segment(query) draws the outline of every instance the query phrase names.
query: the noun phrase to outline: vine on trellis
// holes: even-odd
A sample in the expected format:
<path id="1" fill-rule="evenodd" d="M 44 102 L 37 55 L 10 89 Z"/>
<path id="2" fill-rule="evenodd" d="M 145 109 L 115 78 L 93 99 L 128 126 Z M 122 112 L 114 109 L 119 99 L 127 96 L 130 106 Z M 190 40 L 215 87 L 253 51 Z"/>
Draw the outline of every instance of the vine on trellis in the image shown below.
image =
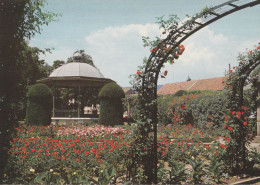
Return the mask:
<path id="1" fill-rule="evenodd" d="M 139 66 L 137 73 L 133 75 L 133 79 L 132 83 L 134 88 L 138 94 L 139 107 L 139 111 L 137 122 L 137 127 L 135 135 L 136 144 L 135 147 L 135 151 L 139 151 L 138 152 L 137 156 L 144 167 L 144 176 L 148 178 L 144 182 L 150 183 L 152 182 L 157 183 L 157 165 L 158 161 L 157 156 L 157 86 L 158 77 L 166 78 L 168 71 L 166 70 L 161 74 L 161 69 L 165 63 L 174 64 L 175 60 L 176 60 L 182 55 L 185 50 L 184 46 L 180 44 L 175 48 L 176 42 L 174 38 L 173 40 L 171 34 L 178 28 L 179 22 L 178 24 L 179 18 L 175 15 L 170 15 L 168 20 L 164 20 L 163 17 L 158 18 L 158 23 L 163 31 L 162 32 L 163 35 L 167 35 L 165 39 L 157 37 L 154 41 L 150 41 L 148 37 L 143 37 L 144 47 L 150 47 L 151 56 L 147 59 L 145 58 L 143 62 L 143 66 Z M 203 9 L 205 10 L 202 13 L 205 17 L 208 9 Z M 191 23 L 189 26 L 191 28 L 195 25 Z"/>
<path id="2" fill-rule="evenodd" d="M 241 173 L 246 171 L 248 167 L 248 163 L 247 158 L 249 152 L 247 147 L 252 139 L 248 135 L 249 132 L 248 119 L 250 112 L 247 111 L 247 108 L 244 104 L 243 90 L 246 80 L 249 76 L 252 71 L 260 64 L 260 43 L 254 50 L 250 50 L 244 53 L 239 54 L 238 59 L 240 64 L 229 71 L 229 75 L 227 80 L 228 100 L 228 105 L 229 109 L 225 119 L 225 129 L 229 130 L 229 136 L 231 139 L 227 146 L 228 146 L 227 151 L 225 157 L 226 163 L 229 171 L 237 173 Z M 252 84 L 257 83 L 257 79 L 252 79 Z"/>
<path id="3" fill-rule="evenodd" d="M 162 34 L 167 37 L 164 39 L 158 37 L 153 41 L 149 41 L 149 37 L 143 37 L 144 45 L 150 47 L 151 54 L 148 59 L 144 59 L 143 66 L 140 66 L 136 74 L 133 76 L 134 78 L 132 83 L 134 88 L 138 93 L 139 107 L 139 116 L 137 120 L 137 127 L 135 137 L 136 142 L 135 149 L 137 152 L 135 156 L 139 159 L 144 167 L 144 175 L 148 178 L 143 182 L 150 183 L 157 183 L 157 165 L 158 161 L 157 156 L 157 122 L 158 124 L 157 115 L 157 82 L 159 76 L 164 77 L 167 75 L 167 70 L 161 75 L 161 69 L 166 62 L 173 63 L 185 49 L 181 44 L 184 40 L 197 31 L 209 24 L 227 15 L 245 8 L 254 6 L 260 3 L 259 1 L 248 2 L 242 5 L 237 5 L 231 4 L 238 0 L 231 0 L 217 6 L 210 8 L 207 7 L 193 17 L 188 17 L 188 20 L 181 25 L 178 24 L 179 18 L 175 15 L 171 15 L 168 20 L 164 21 L 163 17 L 158 18 L 158 22 L 162 30 Z M 231 8 L 222 10 L 222 8 L 228 6 Z"/>

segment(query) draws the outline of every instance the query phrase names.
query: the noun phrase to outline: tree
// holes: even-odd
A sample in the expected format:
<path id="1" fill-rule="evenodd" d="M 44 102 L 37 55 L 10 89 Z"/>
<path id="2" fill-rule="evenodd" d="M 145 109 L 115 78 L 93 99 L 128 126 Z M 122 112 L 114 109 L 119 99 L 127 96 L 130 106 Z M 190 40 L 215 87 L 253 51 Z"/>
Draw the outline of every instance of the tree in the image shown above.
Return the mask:
<path id="1" fill-rule="evenodd" d="M 17 103 L 23 95 L 24 86 L 20 84 L 24 82 L 23 73 L 27 66 L 23 65 L 22 59 L 24 59 L 23 52 L 25 49 L 24 40 L 29 39 L 37 33 L 40 33 L 41 29 L 41 25 L 47 24 L 52 21 L 55 14 L 47 12 L 47 13 L 42 12 L 41 9 L 44 5 L 45 2 L 41 0 L 36 0 L 32 1 L 28 0 L 0 0 L 0 23 L 1 27 L 0 32 L 0 119 L 1 117 L 0 124 L 0 183 L 2 182 L 3 172 L 7 159 L 7 152 L 9 144 L 10 135 L 13 129 L 13 127 L 17 122 L 17 116 L 16 111 L 17 107 Z"/>
<path id="2" fill-rule="evenodd" d="M 56 69 L 66 63 L 64 62 L 66 61 L 60 60 L 55 60 L 53 63 L 52 67 L 54 68 L 52 69 Z"/>
<path id="3" fill-rule="evenodd" d="M 23 50 L 21 51 L 22 55 L 20 60 L 21 64 L 21 66 L 25 66 L 23 70 L 22 71 L 20 82 L 21 82 L 20 87 L 21 85 L 21 95 L 19 99 L 19 101 L 17 101 L 16 111 L 18 120 L 22 120 L 25 118 L 26 104 L 27 100 L 26 99 L 26 94 L 30 86 L 36 83 L 37 80 L 48 77 L 51 71 L 52 71 L 52 67 L 46 63 L 45 62 L 44 60 L 40 60 L 39 58 L 39 54 L 43 53 L 44 54 L 46 52 L 36 47 L 30 47 L 27 42 L 23 42 Z"/>
<path id="4" fill-rule="evenodd" d="M 82 55 L 82 62 L 85 63 L 89 64 L 94 67 L 96 67 L 94 64 L 93 60 L 91 56 L 86 54 L 84 50 L 78 50 L 74 52 L 74 54 L 78 52 L 79 53 Z M 71 57 L 69 57 L 67 61 L 67 63 L 69 63 L 73 62 L 73 58 Z"/>

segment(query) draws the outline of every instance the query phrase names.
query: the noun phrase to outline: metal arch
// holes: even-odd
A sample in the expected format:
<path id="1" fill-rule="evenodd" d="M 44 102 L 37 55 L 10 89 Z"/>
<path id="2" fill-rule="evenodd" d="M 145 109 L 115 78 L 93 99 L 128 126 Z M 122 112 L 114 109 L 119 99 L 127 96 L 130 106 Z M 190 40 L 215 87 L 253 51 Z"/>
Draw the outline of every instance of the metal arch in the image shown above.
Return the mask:
<path id="1" fill-rule="evenodd" d="M 254 6 L 260 4 L 260 0 L 231 0 L 219 5 L 209 9 L 206 11 L 199 14 L 194 17 L 189 21 L 177 29 L 170 32 L 166 39 L 163 39 L 157 46 L 156 51 L 151 53 L 146 64 L 144 74 L 142 77 L 140 92 L 141 102 L 140 116 L 140 120 L 146 124 L 141 126 L 141 130 L 145 130 L 146 125 L 150 127 L 147 132 L 142 134 L 147 137 L 149 132 L 153 131 L 153 148 L 151 149 L 151 153 L 147 156 L 152 158 L 151 165 L 144 162 L 144 166 L 145 172 L 148 177 L 147 183 L 157 183 L 157 166 L 158 162 L 157 151 L 157 122 L 158 124 L 157 114 L 158 110 L 156 101 L 157 95 L 157 85 L 159 73 L 161 68 L 166 60 L 172 52 L 176 49 L 178 45 L 194 33 L 206 26 L 219 19 L 234 12 L 238 11 L 245 8 Z M 170 48 L 168 52 L 164 53 L 163 47 Z M 142 141 L 145 142 L 145 139 Z"/>
<path id="2" fill-rule="evenodd" d="M 199 30 L 225 16 L 230 14 L 248 7 L 252 7 L 256 5 L 260 4 L 260 0 L 231 0 L 224 3 L 209 9 L 205 12 L 203 12 L 199 14 L 194 17 L 189 21 L 177 29 L 170 32 L 166 39 L 162 40 L 164 41 L 158 45 L 158 48 L 161 48 L 162 44 L 165 44 L 172 47 L 172 49 L 175 49 L 176 47 L 190 36 Z M 159 56 L 161 52 L 159 49 L 157 52 L 151 53 L 148 60 L 148 64 L 146 67 L 146 71 L 149 70 L 148 68 L 152 61 L 154 61 L 155 57 L 159 57 Z M 165 61 L 167 57 L 163 57 L 162 61 Z M 164 64 L 160 63 L 158 67 L 162 66 Z M 170 42 L 174 41 L 174 44 L 170 43 Z M 168 56 L 170 52 L 168 52 L 167 56 Z"/>

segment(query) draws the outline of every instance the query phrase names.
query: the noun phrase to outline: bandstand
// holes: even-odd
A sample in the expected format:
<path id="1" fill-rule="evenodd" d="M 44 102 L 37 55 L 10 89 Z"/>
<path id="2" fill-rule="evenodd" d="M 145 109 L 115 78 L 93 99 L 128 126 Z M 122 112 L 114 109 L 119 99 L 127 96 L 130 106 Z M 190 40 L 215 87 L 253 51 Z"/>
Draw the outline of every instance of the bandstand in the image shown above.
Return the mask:
<path id="1" fill-rule="evenodd" d="M 87 91 L 93 93 L 97 95 L 99 91 L 105 84 L 114 81 L 104 77 L 100 71 L 96 68 L 86 63 L 82 63 L 82 55 L 79 53 L 75 53 L 73 57 L 73 62 L 65 64 L 56 69 L 50 74 L 48 78 L 42 79 L 37 81 L 37 82 L 46 84 L 52 89 L 53 93 L 53 100 L 52 121 L 59 121 L 63 120 L 64 121 L 69 120 L 74 121 L 74 120 L 78 121 L 91 120 L 98 120 L 98 115 L 93 113 L 91 110 L 91 107 L 87 107 L 87 105 L 82 105 L 82 98 L 89 98 L 87 97 L 82 97 L 82 94 Z M 76 108 L 74 105 L 72 109 L 57 107 L 56 102 L 60 95 L 56 93 L 60 90 L 58 89 L 71 89 L 76 95 L 67 102 L 64 102 L 70 104 L 76 104 Z M 85 107 L 85 111 L 81 110 Z M 91 105 L 94 106 L 96 109 L 96 105 Z"/>

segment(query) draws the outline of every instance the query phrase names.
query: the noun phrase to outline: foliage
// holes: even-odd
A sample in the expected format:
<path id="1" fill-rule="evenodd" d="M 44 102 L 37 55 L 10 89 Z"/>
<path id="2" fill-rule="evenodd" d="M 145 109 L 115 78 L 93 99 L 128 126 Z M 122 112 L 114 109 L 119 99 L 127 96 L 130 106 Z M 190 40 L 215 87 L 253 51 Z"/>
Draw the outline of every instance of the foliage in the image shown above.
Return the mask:
<path id="1" fill-rule="evenodd" d="M 249 162 L 247 161 L 247 157 L 249 152 L 247 147 L 250 142 L 251 138 L 247 136 L 250 130 L 248 118 L 252 112 L 245 106 L 245 102 L 243 90 L 246 80 L 250 75 L 250 74 L 260 63 L 260 46 L 256 46 L 254 50 L 250 50 L 239 54 L 238 58 L 239 66 L 233 68 L 233 70 L 230 70 L 227 82 L 228 97 L 227 101 L 228 109 L 225 120 L 225 124 L 224 128 L 228 130 L 230 135 L 231 141 L 228 146 L 228 150 L 225 157 L 226 163 L 227 164 L 226 168 L 231 172 L 240 174 L 247 171 L 248 166 Z M 255 98 L 257 93 L 255 89 L 254 91 L 255 93 L 251 93 L 250 99 Z M 255 101 L 251 107 L 256 107 Z M 255 80 L 253 84 L 257 82 Z"/>
<path id="2" fill-rule="evenodd" d="M 26 105 L 27 103 L 26 94 L 30 86 L 36 83 L 37 80 L 48 77 L 52 69 L 53 68 L 42 60 L 38 59 L 40 54 L 45 54 L 46 51 L 40 49 L 35 47 L 30 47 L 27 42 L 23 42 L 22 44 L 24 48 L 23 47 L 23 51 L 21 51 L 21 57 L 20 62 L 22 66 L 26 66 L 27 67 L 23 69 L 21 76 L 22 74 L 20 81 L 21 94 L 18 102 L 17 103 L 16 115 L 18 120 L 24 120 L 26 113 Z"/>
<path id="3" fill-rule="evenodd" d="M 191 182 L 194 184 L 202 184 L 203 182 L 202 177 L 207 173 L 204 171 L 205 163 L 203 160 L 194 158 L 195 159 L 187 160 L 190 165 L 191 165 L 192 169 L 192 178 Z"/>
<path id="4" fill-rule="evenodd" d="M 174 92 L 174 97 L 179 97 L 184 95 L 187 94 L 187 91 L 183 90 L 181 90 L 177 91 L 175 94 Z"/>
<path id="5" fill-rule="evenodd" d="M 106 84 L 100 91 L 98 95 L 99 98 L 104 99 L 115 99 L 113 98 L 117 99 L 119 98 L 120 99 L 125 97 L 125 95 L 123 89 L 118 85 L 114 82 L 109 82 L 111 83 Z"/>
<path id="6" fill-rule="evenodd" d="M 169 173 L 169 177 L 168 179 L 166 175 L 166 178 L 165 183 L 170 184 L 178 184 L 182 182 L 185 182 L 187 177 L 185 166 L 185 163 L 181 163 L 176 161 L 169 161 L 169 170 L 166 171 Z"/>
<path id="7" fill-rule="evenodd" d="M 1 1 L 0 6 L 0 23 L 1 27 L 0 32 L 0 82 L 0 115 L 1 119 L 0 134 L 1 147 L 0 152 L 0 182 L 2 182 L 3 171 L 2 171 L 6 163 L 7 156 L 6 153 L 6 149 L 8 146 L 8 142 L 12 128 L 16 122 L 19 115 L 16 114 L 17 106 L 17 102 L 21 101 L 24 95 L 24 83 L 27 79 L 23 77 L 23 72 L 26 71 L 27 66 L 22 63 L 24 58 L 23 53 L 25 49 L 24 44 L 24 39 L 29 39 L 37 33 L 40 33 L 42 25 L 48 25 L 57 14 L 42 11 L 42 7 L 44 6 L 45 2 L 41 0 L 32 1 L 28 0 L 20 0 L 22 1 L 11 0 L 7 1 Z"/>
<path id="8" fill-rule="evenodd" d="M 56 69 L 66 63 L 64 62 L 66 61 L 60 60 L 57 60 L 53 61 L 53 66 L 52 64 L 53 69 Z"/>
<path id="9" fill-rule="evenodd" d="M 86 54 L 84 50 L 78 50 L 73 53 L 75 54 L 76 53 L 80 53 L 82 56 L 82 61 L 81 62 L 89 64 L 94 67 L 96 68 L 96 66 L 94 64 L 92 57 L 90 55 Z M 67 61 L 67 63 L 69 63 L 73 62 L 73 58 L 71 57 L 69 57 Z"/>
<path id="10" fill-rule="evenodd" d="M 100 90 L 98 96 L 100 100 L 100 117 L 99 119 L 100 123 L 108 126 L 109 125 L 118 125 L 122 124 L 123 120 L 123 108 L 122 101 L 121 99 L 125 97 L 124 91 L 123 91 L 121 87 L 114 82 L 111 82 L 107 84 Z"/>
<path id="11" fill-rule="evenodd" d="M 150 41 L 148 37 L 143 37 L 144 47 L 150 47 L 151 54 L 149 58 L 144 60 L 143 65 L 139 67 L 137 73 L 133 77 L 133 88 L 137 91 L 138 97 L 140 104 L 140 115 L 137 120 L 139 128 L 139 133 L 137 130 L 137 140 L 139 140 L 141 145 L 146 145 L 150 148 L 152 148 L 149 155 L 152 155 L 149 157 L 140 157 L 144 159 L 144 166 L 145 172 L 148 177 L 148 181 L 146 183 L 157 183 L 157 156 L 156 152 L 157 128 L 158 119 L 157 116 L 158 112 L 157 105 L 157 83 L 159 77 L 165 78 L 168 72 L 167 70 L 161 73 L 161 69 L 165 63 L 173 64 L 175 60 L 179 58 L 179 56 L 183 54 L 185 47 L 181 43 L 177 41 L 177 38 L 183 34 L 186 29 L 192 30 L 195 25 L 194 20 L 198 18 L 206 18 L 211 10 L 210 8 L 205 8 L 200 14 L 196 15 L 191 19 L 186 22 L 181 26 L 179 26 L 179 18 L 175 15 L 170 15 L 167 21 L 163 17 L 159 17 L 158 20 L 159 27 L 162 31 L 163 38 L 156 37 L 155 41 Z M 145 161 L 151 159 L 156 159 L 152 162 Z M 148 146 L 149 143 L 153 143 L 153 147 Z M 179 28 L 183 28 L 182 30 L 178 31 Z M 150 133 L 153 132 L 153 135 Z"/>
<path id="12" fill-rule="evenodd" d="M 32 86 L 30 88 L 27 94 L 28 101 L 26 115 L 26 122 L 27 124 L 36 125 L 49 125 L 51 122 L 52 99 L 52 94 L 50 89 L 44 84 L 39 83 Z"/>
<path id="13" fill-rule="evenodd" d="M 130 145 L 132 141 L 130 132 L 120 128 L 100 127 L 98 125 L 89 128 L 84 126 L 78 127 L 60 127 L 52 126 L 22 126 L 17 129 L 17 136 L 12 139 L 11 143 L 12 147 L 9 152 L 10 156 L 8 167 L 6 170 L 6 183 L 27 183 L 31 182 L 38 183 L 43 182 L 48 183 L 73 183 L 88 182 L 105 184 L 109 183 L 115 183 L 118 177 L 121 177 L 121 181 L 127 181 L 122 176 L 127 172 L 128 166 L 132 163 L 130 150 Z"/>
<path id="14" fill-rule="evenodd" d="M 72 183 L 103 184 L 129 183 L 140 184 L 145 178 L 143 170 L 137 163 L 141 162 L 136 160 L 135 151 L 131 150 L 136 147 L 132 132 L 133 128 L 123 129 L 119 127 L 108 127 L 97 125 L 91 127 L 87 127 L 82 125 L 70 126 L 60 126 L 56 125 L 44 126 L 34 126 L 22 125 L 16 129 L 17 133 L 10 142 L 12 147 L 9 151 L 10 158 L 6 169 L 4 183 L 11 184 L 46 183 L 47 184 L 55 183 L 62 184 Z M 200 141 L 201 134 L 208 135 L 204 132 L 213 133 L 209 130 L 203 131 L 191 126 L 177 126 L 173 125 L 170 127 L 164 127 L 159 131 L 158 146 L 158 156 L 160 163 L 160 178 L 158 182 L 167 183 L 190 183 L 194 178 L 194 181 L 205 183 L 204 179 L 200 177 L 211 168 L 220 170 L 216 176 L 208 175 L 211 181 L 216 182 L 213 178 L 220 180 L 222 172 L 220 166 L 213 167 L 212 158 L 220 161 L 226 149 L 226 145 L 229 141 L 225 139 L 225 144 L 220 144 L 217 137 L 209 144 L 205 144 Z M 199 160 L 204 160 L 203 165 L 197 162 L 193 167 L 190 173 L 187 169 L 188 163 L 194 163 L 194 159 Z M 164 165 L 168 163 L 168 167 Z"/>
<path id="15" fill-rule="evenodd" d="M 174 98 L 169 98 L 167 107 L 162 110 L 165 111 L 161 113 L 161 106 L 159 109 L 159 116 L 163 117 L 165 121 L 161 123 L 168 124 L 172 122 L 176 124 L 196 124 L 200 128 L 207 126 L 219 127 L 223 126 L 224 121 L 226 113 L 226 102 L 227 96 L 225 92 L 213 91 L 195 91 L 189 94 L 179 97 L 172 96 Z M 160 106 L 160 100 L 158 104 Z"/>
<path id="16" fill-rule="evenodd" d="M 211 177 L 212 181 L 218 184 L 220 184 L 224 182 L 221 180 L 223 176 L 224 168 L 224 164 L 222 160 L 220 158 L 212 156 L 211 158 L 210 156 L 210 164 L 207 169 L 207 174 Z"/>

